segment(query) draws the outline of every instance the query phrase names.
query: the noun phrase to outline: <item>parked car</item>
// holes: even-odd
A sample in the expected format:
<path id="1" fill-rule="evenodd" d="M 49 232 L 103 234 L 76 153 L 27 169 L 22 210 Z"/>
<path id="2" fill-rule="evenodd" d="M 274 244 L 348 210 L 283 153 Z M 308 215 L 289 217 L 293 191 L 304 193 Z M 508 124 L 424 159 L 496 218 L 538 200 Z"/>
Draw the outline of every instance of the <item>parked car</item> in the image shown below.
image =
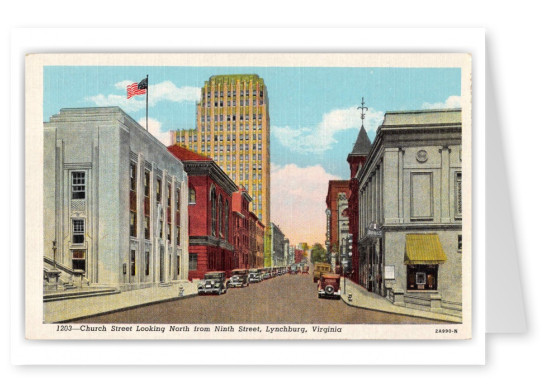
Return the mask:
<path id="1" fill-rule="evenodd" d="M 249 270 L 247 269 L 235 269 L 233 270 L 232 270 L 230 279 L 228 281 L 227 286 L 228 288 L 241 287 L 247 287 L 249 284 Z"/>
<path id="2" fill-rule="evenodd" d="M 331 264 L 328 263 L 318 262 L 314 264 L 314 267 L 313 282 L 317 282 L 322 274 L 331 272 Z"/>
<path id="3" fill-rule="evenodd" d="M 302 264 L 301 270 L 301 274 L 309 274 L 309 266 L 305 264 L 303 266 Z"/>
<path id="4" fill-rule="evenodd" d="M 318 281 L 318 298 L 340 298 L 341 294 L 340 287 L 340 275 L 327 273 L 321 276 Z"/>
<path id="5" fill-rule="evenodd" d="M 297 274 L 299 271 L 299 266 L 295 264 L 290 266 L 290 272 L 288 273 L 293 274 Z"/>
<path id="6" fill-rule="evenodd" d="M 226 276 L 224 271 L 214 271 L 205 273 L 204 277 L 198 284 L 198 294 L 200 295 L 212 293 L 215 293 L 219 295 L 227 292 L 226 280 Z"/>
<path id="7" fill-rule="evenodd" d="M 262 273 L 261 269 L 250 269 L 249 272 L 249 282 L 252 283 L 257 283 L 262 281 Z"/>

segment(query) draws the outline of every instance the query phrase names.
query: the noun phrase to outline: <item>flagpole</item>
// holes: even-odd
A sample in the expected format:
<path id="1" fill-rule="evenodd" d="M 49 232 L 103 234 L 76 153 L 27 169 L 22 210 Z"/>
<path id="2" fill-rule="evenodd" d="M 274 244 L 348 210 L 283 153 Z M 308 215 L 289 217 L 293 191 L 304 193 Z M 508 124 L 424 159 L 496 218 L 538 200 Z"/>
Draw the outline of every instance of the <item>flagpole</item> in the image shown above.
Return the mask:
<path id="1" fill-rule="evenodd" d="M 146 95 L 146 131 L 148 131 L 148 94 L 149 88 L 148 75 L 146 75 L 147 84 Z"/>

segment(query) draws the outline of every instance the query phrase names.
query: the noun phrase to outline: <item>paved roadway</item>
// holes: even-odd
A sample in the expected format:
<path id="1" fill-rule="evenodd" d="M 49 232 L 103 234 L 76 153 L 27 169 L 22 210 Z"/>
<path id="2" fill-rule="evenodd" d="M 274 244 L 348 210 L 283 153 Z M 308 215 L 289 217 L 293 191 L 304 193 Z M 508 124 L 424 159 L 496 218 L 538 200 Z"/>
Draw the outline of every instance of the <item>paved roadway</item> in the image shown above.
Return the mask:
<path id="1" fill-rule="evenodd" d="M 232 288 L 225 294 L 220 296 L 214 295 L 197 296 L 174 301 L 149 305 L 138 308 L 82 319 L 77 323 L 168 323 L 175 324 L 214 323 L 218 324 L 275 323 L 360 324 L 382 324 L 441 323 L 431 320 L 385 313 L 347 306 L 342 300 L 318 299 L 316 287 L 312 280 L 312 275 L 292 275 L 288 274 L 242 288 Z"/>

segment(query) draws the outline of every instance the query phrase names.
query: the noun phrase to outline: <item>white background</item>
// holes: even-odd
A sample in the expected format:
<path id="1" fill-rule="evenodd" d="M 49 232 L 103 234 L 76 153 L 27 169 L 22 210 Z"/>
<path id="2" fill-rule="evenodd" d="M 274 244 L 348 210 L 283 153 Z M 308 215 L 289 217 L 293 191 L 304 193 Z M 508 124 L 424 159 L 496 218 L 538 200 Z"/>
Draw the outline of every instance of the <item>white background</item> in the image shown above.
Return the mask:
<path id="1" fill-rule="evenodd" d="M 541 388 L 547 385 L 549 334 L 548 278 L 551 266 L 548 249 L 550 212 L 548 205 L 547 177 L 548 147 L 551 141 L 549 121 L 549 77 L 546 72 L 550 67 L 548 38 L 551 34 L 547 11 L 536 2 L 486 4 L 479 1 L 448 2 L 436 1 L 385 2 L 380 5 L 366 2 L 317 2 L 312 5 L 281 1 L 271 3 L 251 2 L 240 7 L 231 1 L 217 5 L 211 0 L 202 6 L 185 2 L 172 3 L 164 2 L 119 4 L 99 1 L 88 3 L 44 1 L 36 4 L 20 3 L 4 9 L 1 15 L 2 41 L 5 47 L 0 58 L 4 77 L 1 94 L 4 109 L 10 107 L 8 36 L 12 27 L 83 27 L 153 26 L 158 27 L 219 26 L 404 27 L 486 27 L 487 62 L 491 67 L 508 165 L 513 211 L 521 263 L 520 271 L 524 289 L 529 332 L 525 335 L 511 336 L 489 335 L 487 341 L 487 365 L 483 367 L 443 367 L 295 368 L 246 368 L 239 370 L 238 379 L 261 388 L 279 383 L 284 387 L 313 386 L 406 389 L 422 387 L 458 390 L 466 387 L 516 389 L 538 384 Z M 126 367 L 80 368 L 27 368 L 9 366 L 9 315 L 4 309 L 1 323 L 3 348 L 3 385 L 25 389 L 30 387 L 91 389 L 101 386 L 108 389 L 117 387 L 158 389 L 164 387 L 190 388 L 228 385 L 235 382 L 236 368 L 158 368 L 153 371 Z M 5 255 L 0 295 L 6 300 L 9 295 L 6 269 L 10 261 L 6 251 L 11 232 L 22 227 L 6 225 L 2 233 L 2 247 Z M 5 140 L 1 145 L 2 167 L 8 167 L 10 152 L 8 140 L 10 126 L 9 117 L 5 114 L 3 128 Z M 105 357 L 125 357 L 127 352 L 123 344 L 114 349 L 105 343 Z M 5 179 L 2 194 L 3 217 L 8 220 L 8 193 Z M 329 44 L 329 49 L 347 50 L 347 41 Z M 184 42 L 176 35 L 172 43 L 189 46 L 193 37 Z M 337 364 L 341 357 L 328 357 L 328 361 Z M 12 175 L 22 171 L 16 167 L 11 170 Z M 8 308 L 8 301 L 3 300 L 4 308 Z M 11 163 L 23 163 L 20 158 Z"/>

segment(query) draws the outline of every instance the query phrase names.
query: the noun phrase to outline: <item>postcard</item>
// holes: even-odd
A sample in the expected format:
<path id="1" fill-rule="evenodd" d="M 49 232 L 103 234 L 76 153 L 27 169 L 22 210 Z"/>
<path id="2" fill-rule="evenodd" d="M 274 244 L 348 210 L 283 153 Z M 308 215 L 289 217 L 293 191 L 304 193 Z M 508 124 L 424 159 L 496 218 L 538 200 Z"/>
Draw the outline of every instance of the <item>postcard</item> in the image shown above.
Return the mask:
<path id="1" fill-rule="evenodd" d="M 26 59 L 26 148 L 26 338 L 31 339 L 196 339 L 260 340 L 273 339 L 317 340 L 422 339 L 466 340 L 472 338 L 472 159 L 471 55 L 464 53 L 374 54 L 311 53 L 121 54 L 29 54 Z"/>

